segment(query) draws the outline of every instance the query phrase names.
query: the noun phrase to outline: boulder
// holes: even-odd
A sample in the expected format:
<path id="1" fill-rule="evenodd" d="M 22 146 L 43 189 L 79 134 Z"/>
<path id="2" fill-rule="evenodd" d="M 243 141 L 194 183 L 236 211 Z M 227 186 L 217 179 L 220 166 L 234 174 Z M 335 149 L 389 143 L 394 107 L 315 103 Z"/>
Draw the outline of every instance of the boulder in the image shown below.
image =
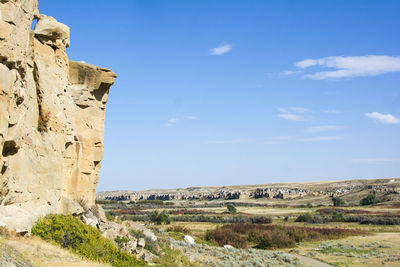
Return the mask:
<path id="1" fill-rule="evenodd" d="M 36 38 L 37 38 L 42 42 L 51 46 L 57 47 L 57 48 L 65 50 L 65 48 L 69 47 L 70 37 L 70 28 L 67 26 L 59 22 L 52 17 L 44 15 L 40 15 L 37 22 L 35 26 L 34 33 Z"/>
<path id="2" fill-rule="evenodd" d="M 143 248 L 144 248 L 146 243 L 144 238 L 140 238 L 137 242 L 137 246 Z"/>
<path id="3" fill-rule="evenodd" d="M 121 224 L 123 225 L 130 229 L 143 232 L 147 241 L 153 242 L 157 240 L 157 238 L 154 233 L 143 225 L 139 223 L 131 221 L 125 221 Z"/>
<path id="4" fill-rule="evenodd" d="M 183 238 L 183 239 L 187 244 L 194 245 L 195 243 L 195 242 L 194 238 L 188 235 L 185 235 Z"/>

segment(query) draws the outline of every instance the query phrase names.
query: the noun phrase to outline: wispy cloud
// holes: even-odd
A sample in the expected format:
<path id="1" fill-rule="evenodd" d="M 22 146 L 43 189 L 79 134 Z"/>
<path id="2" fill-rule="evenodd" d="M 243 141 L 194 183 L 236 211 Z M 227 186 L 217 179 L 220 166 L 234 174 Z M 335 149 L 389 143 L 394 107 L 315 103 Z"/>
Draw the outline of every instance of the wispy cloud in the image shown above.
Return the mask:
<path id="1" fill-rule="evenodd" d="M 400 72 L 400 57 L 385 56 L 379 55 L 366 55 L 364 56 L 334 56 L 316 59 L 306 59 L 295 63 L 295 67 L 302 69 L 318 66 L 327 68 L 331 68 L 334 70 L 324 71 L 318 71 L 304 75 L 303 77 L 319 80 L 330 79 L 335 79 L 366 76 L 374 76 L 392 72 Z"/>
<path id="2" fill-rule="evenodd" d="M 192 120 L 196 120 L 198 118 L 194 116 L 183 116 L 184 119 Z"/>
<path id="3" fill-rule="evenodd" d="M 366 113 L 365 116 L 381 123 L 386 124 L 396 124 L 400 123 L 400 119 L 391 114 L 382 114 L 377 112 L 373 112 L 371 113 Z"/>
<path id="4" fill-rule="evenodd" d="M 177 123 L 178 121 L 178 119 L 176 118 L 171 118 L 168 120 L 167 127 L 171 127 Z"/>
<path id="5" fill-rule="evenodd" d="M 283 114 L 278 114 L 278 117 L 288 120 L 297 121 L 304 121 L 306 120 L 305 117 L 297 114 L 285 113 L 281 113 Z"/>
<path id="6" fill-rule="evenodd" d="M 309 112 L 309 109 L 301 107 L 292 107 L 291 109 L 295 112 L 300 113 L 304 113 Z"/>
<path id="7" fill-rule="evenodd" d="M 303 73 L 303 72 L 302 70 L 298 70 L 296 71 L 284 71 L 279 74 L 283 76 L 287 76 Z"/>
<path id="8" fill-rule="evenodd" d="M 344 138 L 340 136 L 316 136 L 318 137 L 315 137 L 305 138 L 300 141 L 307 142 L 314 142 L 329 141 L 340 140 Z"/>
<path id="9" fill-rule="evenodd" d="M 301 107 L 291 107 L 289 108 L 277 108 L 278 110 L 281 114 L 278 114 L 277 116 L 284 119 L 288 120 L 297 121 L 305 121 L 306 119 L 304 115 L 301 115 L 307 112 L 309 112 L 309 109 Z"/>
<path id="10" fill-rule="evenodd" d="M 208 140 L 203 143 L 205 144 L 236 144 L 245 143 L 249 141 L 248 139 L 240 138 L 236 138 L 238 139 L 222 140 Z"/>
<path id="11" fill-rule="evenodd" d="M 221 44 L 220 46 L 210 49 L 210 55 L 220 55 L 225 54 L 231 51 L 232 50 L 232 46 L 229 44 Z"/>
<path id="12" fill-rule="evenodd" d="M 323 125 L 321 126 L 315 126 L 306 128 L 305 131 L 311 133 L 322 132 L 331 131 L 340 130 L 344 128 L 344 126 L 336 125 Z"/>
<path id="13" fill-rule="evenodd" d="M 391 163 L 400 162 L 400 158 L 359 158 L 358 159 L 354 159 L 351 161 L 355 163 L 370 164 L 384 164 Z"/>

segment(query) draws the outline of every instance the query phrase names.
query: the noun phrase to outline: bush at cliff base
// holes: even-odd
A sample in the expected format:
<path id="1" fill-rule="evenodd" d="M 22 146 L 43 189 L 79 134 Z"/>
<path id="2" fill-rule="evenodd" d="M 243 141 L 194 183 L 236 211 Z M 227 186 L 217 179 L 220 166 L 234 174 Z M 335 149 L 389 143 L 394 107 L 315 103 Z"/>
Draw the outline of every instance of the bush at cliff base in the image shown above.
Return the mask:
<path id="1" fill-rule="evenodd" d="M 86 225 L 79 219 L 71 215 L 54 215 L 52 214 L 38 220 L 32 229 L 32 234 L 38 236 L 43 239 L 48 241 L 55 242 L 65 248 L 69 249 L 75 253 L 80 255 L 88 259 L 100 262 L 107 263 L 117 267 L 134 266 L 146 266 L 143 262 L 138 261 L 135 256 L 123 251 L 115 246 L 112 241 L 103 237 L 97 229 Z"/>

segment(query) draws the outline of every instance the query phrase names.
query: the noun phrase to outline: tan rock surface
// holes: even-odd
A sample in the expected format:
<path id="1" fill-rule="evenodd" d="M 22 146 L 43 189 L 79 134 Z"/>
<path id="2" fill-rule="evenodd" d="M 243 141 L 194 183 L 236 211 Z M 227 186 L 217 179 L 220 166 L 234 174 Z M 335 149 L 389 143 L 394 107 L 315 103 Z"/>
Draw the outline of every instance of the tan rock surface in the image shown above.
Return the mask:
<path id="1" fill-rule="evenodd" d="M 95 193 L 103 152 L 103 146 L 105 107 L 109 89 L 117 76 L 111 71 L 81 62 L 69 61 L 65 50 L 69 45 L 70 28 L 46 15 L 38 15 L 38 0 L 1 0 L 0 5 L 0 152 L 0 222 L 20 232 L 29 231 L 30 227 L 37 218 L 48 213 L 82 213 L 81 205 L 88 207 L 94 205 Z M 34 30 L 30 29 L 34 19 L 38 20 Z"/>

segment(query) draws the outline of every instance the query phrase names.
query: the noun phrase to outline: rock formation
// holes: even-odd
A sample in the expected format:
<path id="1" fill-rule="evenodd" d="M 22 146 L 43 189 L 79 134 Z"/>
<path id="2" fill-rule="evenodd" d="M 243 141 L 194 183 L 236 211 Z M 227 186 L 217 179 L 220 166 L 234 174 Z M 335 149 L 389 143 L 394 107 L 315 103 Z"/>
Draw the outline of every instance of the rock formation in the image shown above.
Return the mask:
<path id="1" fill-rule="evenodd" d="M 350 194 L 356 194 L 361 191 L 367 191 L 378 194 L 400 194 L 400 179 L 378 179 L 374 180 L 352 180 L 337 182 L 297 183 L 254 185 L 214 187 L 182 188 L 178 189 L 152 190 L 141 191 L 137 192 L 133 191 L 115 191 L 98 193 L 97 198 L 101 200 L 127 201 L 148 200 L 161 200 L 165 201 L 184 200 L 222 200 L 245 199 L 288 200 L 314 197 L 319 196 L 331 197 L 334 196 L 342 196 Z"/>
<path id="2" fill-rule="evenodd" d="M 28 231 L 37 218 L 48 213 L 78 213 L 83 211 L 81 206 L 90 206 L 94 204 L 96 187 L 103 153 L 103 144 L 105 107 L 110 86 L 114 83 L 116 76 L 112 71 L 80 62 L 69 61 L 66 50 L 69 45 L 70 28 L 48 16 L 38 14 L 38 0 L 0 0 L 0 152 L 0 222 L 20 232 Z M 34 21 L 38 21 L 32 31 L 31 26 Z"/>

